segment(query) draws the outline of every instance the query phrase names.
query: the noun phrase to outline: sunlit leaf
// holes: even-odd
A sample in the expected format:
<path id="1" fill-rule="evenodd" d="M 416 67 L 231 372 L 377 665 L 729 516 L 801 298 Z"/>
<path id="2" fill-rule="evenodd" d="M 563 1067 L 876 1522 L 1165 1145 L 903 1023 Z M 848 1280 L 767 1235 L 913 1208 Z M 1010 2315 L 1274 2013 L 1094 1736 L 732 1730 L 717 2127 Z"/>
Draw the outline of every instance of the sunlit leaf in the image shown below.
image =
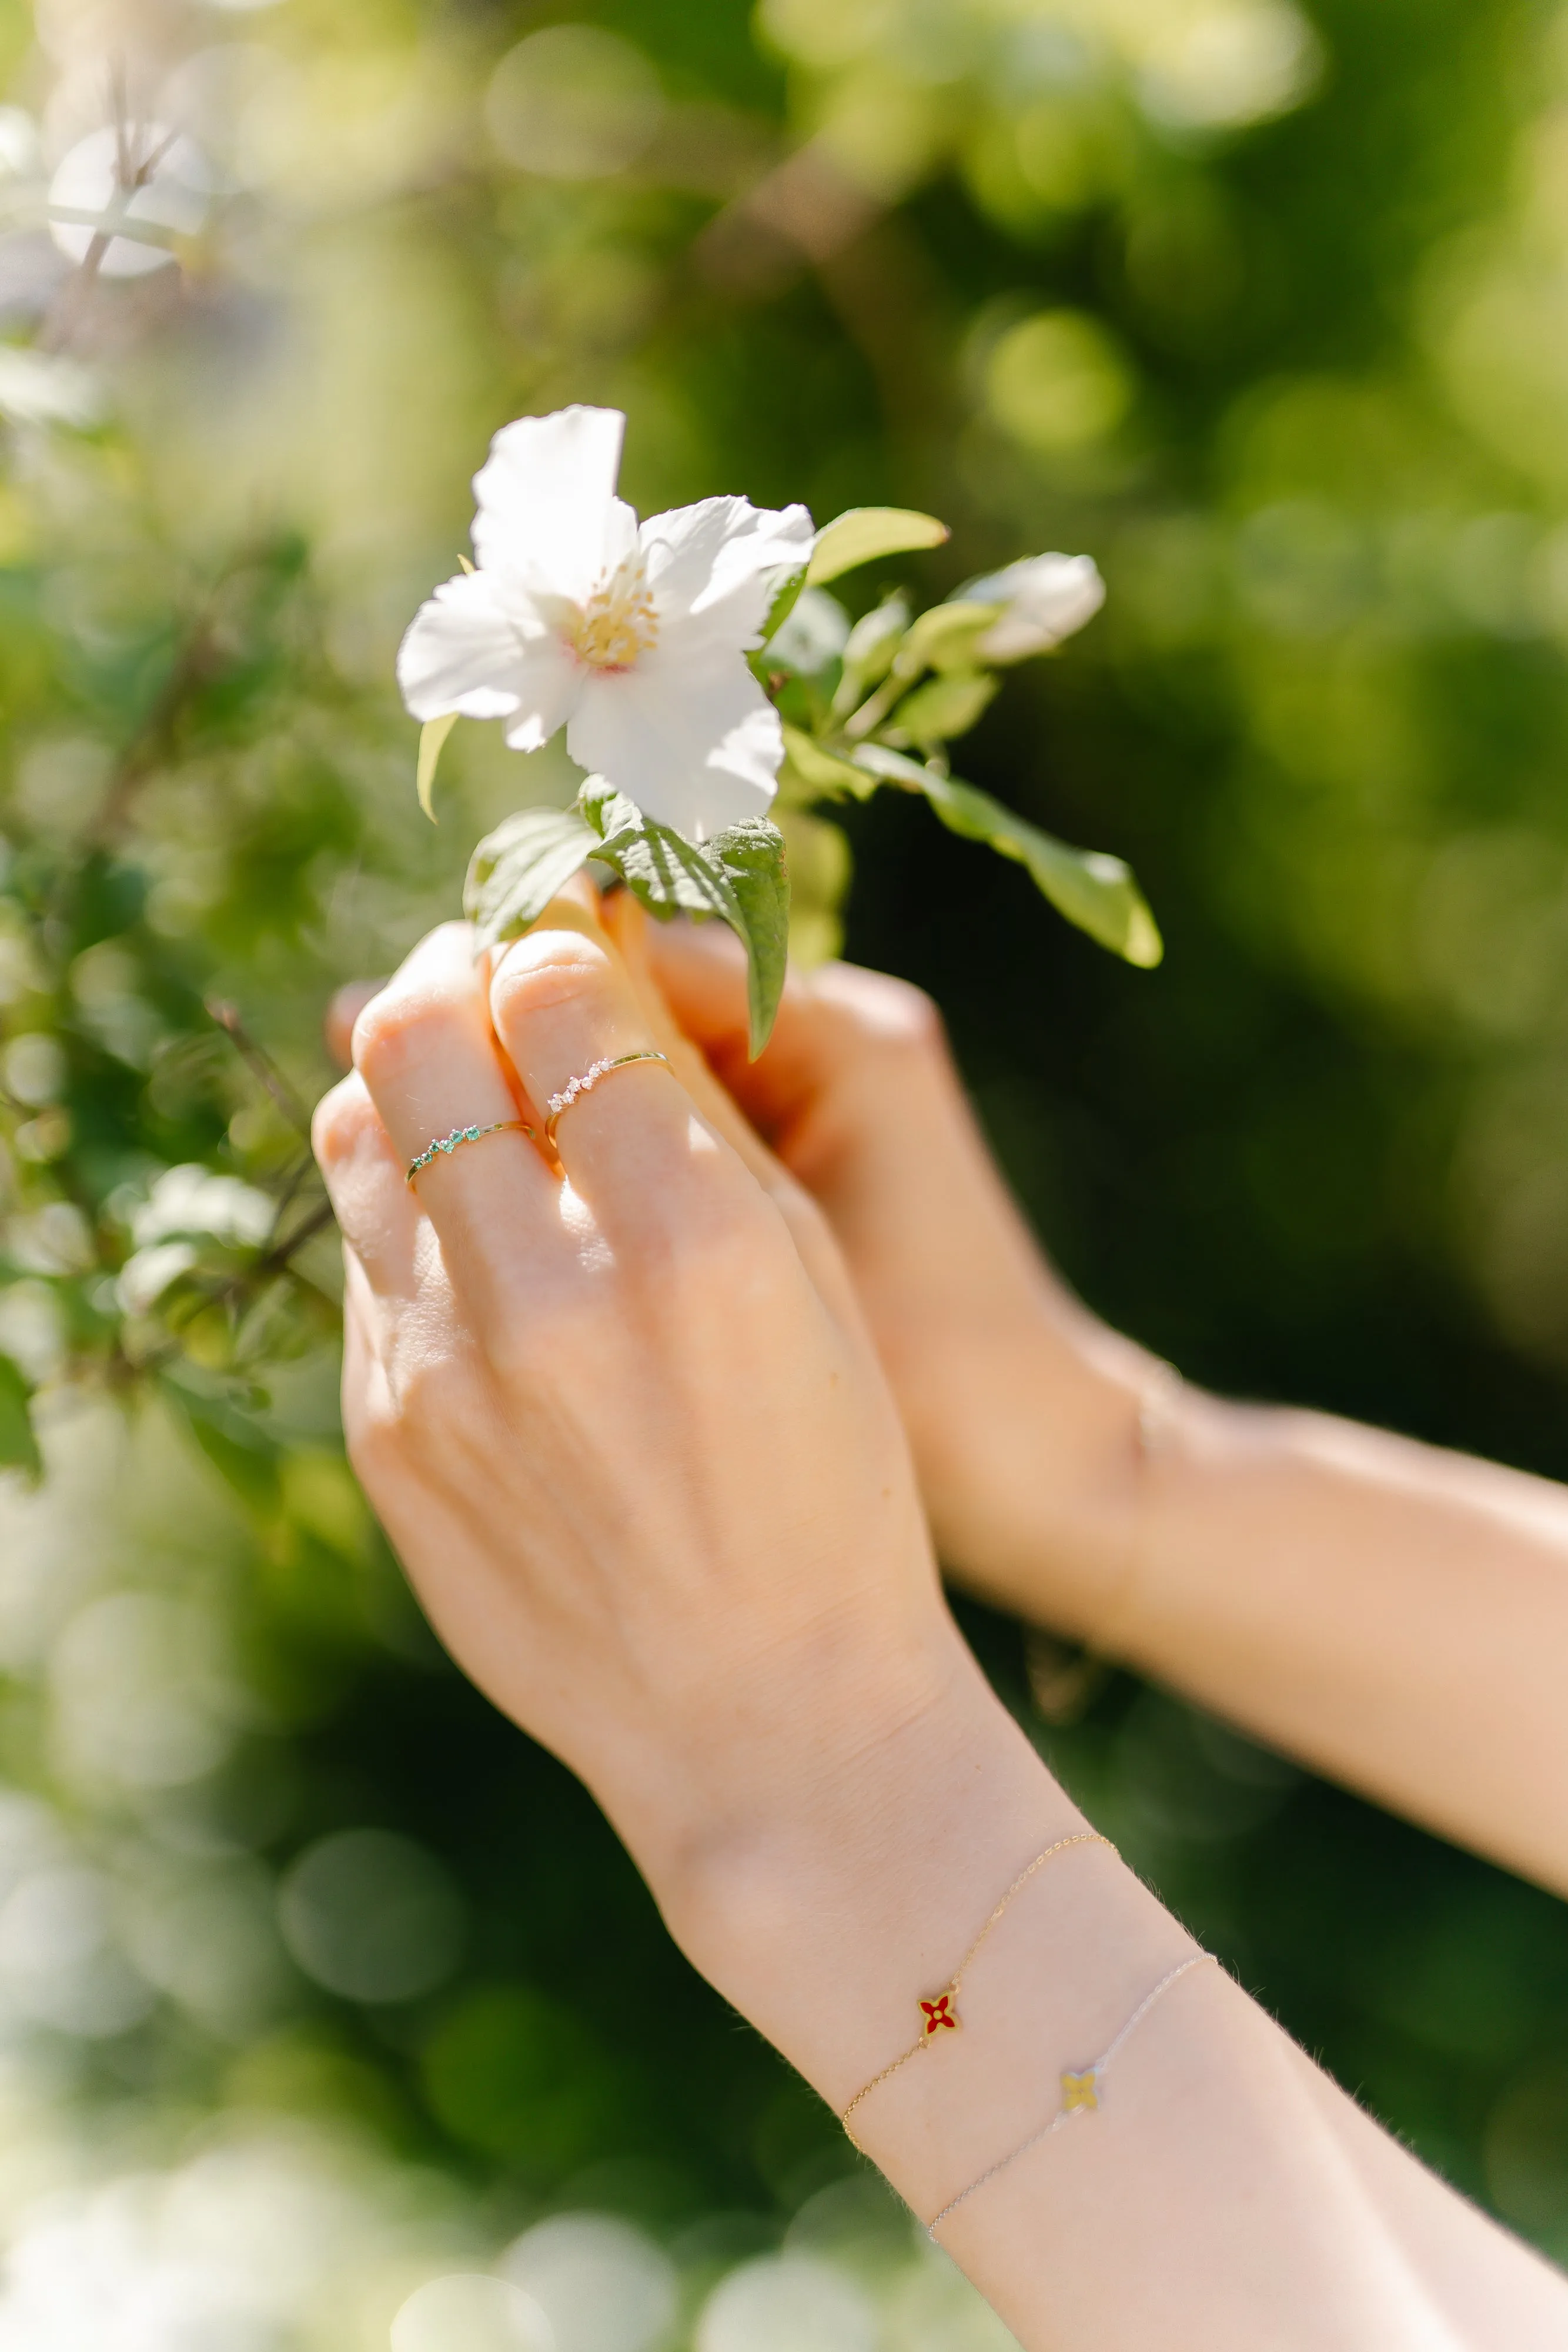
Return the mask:
<path id="1" fill-rule="evenodd" d="M 625 796 L 608 792 L 582 801 L 592 823 L 604 823 L 604 837 L 591 844 L 592 857 L 609 866 L 658 919 L 667 920 L 681 913 L 733 920 L 737 915 L 733 894 L 722 871 L 706 852 L 673 830 L 643 816 Z"/>
<path id="2" fill-rule="evenodd" d="M 751 818 L 722 830 L 706 847 L 729 884 L 741 919 L 729 919 L 747 948 L 748 973 L 749 1054 L 753 1060 L 764 1049 L 772 1028 L 786 978 L 790 897 L 784 838 L 777 826 L 766 818 Z"/>
<path id="3" fill-rule="evenodd" d="M 868 691 L 886 677 L 902 648 L 911 619 L 909 602 L 901 594 L 894 594 L 859 620 L 851 632 L 842 651 L 841 680 L 832 698 L 833 714 L 841 719 L 854 710 Z"/>
<path id="4" fill-rule="evenodd" d="M 866 798 L 876 787 L 876 781 L 850 761 L 826 750 L 811 737 L 786 723 L 783 728 L 786 764 L 780 779 L 781 789 L 793 783 L 804 797 L 827 794 Z"/>
<path id="5" fill-rule="evenodd" d="M 432 823 L 436 822 L 432 801 L 433 787 L 442 750 L 459 715 L 450 711 L 427 722 L 421 729 L 416 773 L 416 790 L 420 806 Z"/>
<path id="6" fill-rule="evenodd" d="M 899 702 L 894 714 L 893 728 L 917 744 L 936 743 L 959 736 L 975 725 L 998 691 L 998 680 L 989 672 L 951 671 L 928 679 Z"/>
<path id="7" fill-rule="evenodd" d="M 865 744 L 854 752 L 855 763 L 886 781 L 925 794 L 944 824 L 958 835 L 982 842 L 1024 866 L 1040 889 L 1067 919 L 1132 964 L 1150 969 L 1163 959 L 1163 942 L 1152 914 L 1128 866 L 1114 855 L 1080 850 L 1032 825 L 976 787 L 944 776 L 882 745 Z"/>
<path id="8" fill-rule="evenodd" d="M 791 614 L 807 583 L 807 568 L 802 566 L 785 575 L 775 590 L 762 629 L 762 641 L 765 646 Z"/>
<path id="9" fill-rule="evenodd" d="M 912 625 L 900 653 L 900 663 L 912 676 L 927 667 L 942 670 L 977 667 L 976 645 L 1005 608 L 1000 604 L 965 599 L 938 604 L 922 613 Z"/>
<path id="10" fill-rule="evenodd" d="M 575 811 L 535 807 L 517 813 L 479 843 L 471 859 L 464 892 L 465 912 L 476 926 L 480 949 L 521 936 L 536 921 L 562 887 L 598 847 L 596 835 Z"/>
<path id="11" fill-rule="evenodd" d="M 20 1468 L 35 1478 L 41 1475 L 42 1462 L 28 1408 L 33 1388 L 11 1357 L 0 1353 L 0 1467 Z"/>
<path id="12" fill-rule="evenodd" d="M 914 510 L 887 508 L 856 508 L 841 514 L 818 534 L 805 578 L 810 584 L 822 584 L 856 567 L 890 555 L 935 548 L 950 537 L 948 527 L 934 517 Z"/>
<path id="13" fill-rule="evenodd" d="M 726 828 L 701 847 L 642 814 L 627 798 L 601 784 L 586 787 L 580 800 L 590 824 L 604 836 L 592 848 L 593 858 L 609 866 L 656 918 L 666 920 L 682 912 L 701 919 L 717 916 L 733 929 L 747 951 L 751 1057 L 760 1053 L 771 1030 L 784 978 L 789 921 L 789 890 L 783 837 L 768 819 L 754 819 Z"/>

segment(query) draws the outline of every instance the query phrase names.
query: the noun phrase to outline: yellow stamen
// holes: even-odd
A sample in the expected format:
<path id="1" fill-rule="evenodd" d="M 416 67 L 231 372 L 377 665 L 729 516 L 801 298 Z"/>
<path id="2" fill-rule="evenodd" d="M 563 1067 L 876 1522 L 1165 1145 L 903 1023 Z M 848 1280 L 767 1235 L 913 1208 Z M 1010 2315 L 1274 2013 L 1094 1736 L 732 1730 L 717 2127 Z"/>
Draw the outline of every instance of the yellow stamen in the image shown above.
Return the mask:
<path id="1" fill-rule="evenodd" d="M 633 559 L 599 583 L 583 607 L 573 637 L 574 649 L 581 661 L 598 669 L 626 671 L 657 642 L 657 615 L 640 561 Z"/>

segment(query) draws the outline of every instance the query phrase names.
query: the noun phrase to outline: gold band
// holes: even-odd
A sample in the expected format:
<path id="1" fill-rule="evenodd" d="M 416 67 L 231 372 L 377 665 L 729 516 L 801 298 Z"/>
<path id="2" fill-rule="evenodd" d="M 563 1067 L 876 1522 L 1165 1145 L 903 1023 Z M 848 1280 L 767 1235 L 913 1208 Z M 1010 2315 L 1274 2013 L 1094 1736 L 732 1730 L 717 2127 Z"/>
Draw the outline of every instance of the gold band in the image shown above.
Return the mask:
<path id="1" fill-rule="evenodd" d="M 532 1139 L 535 1131 L 526 1121 L 514 1118 L 483 1125 L 475 1125 L 455 1129 L 427 1145 L 409 1164 L 405 1173 L 405 1181 L 411 1189 L 414 1188 L 416 1176 L 439 1155 L 449 1155 L 464 1144 L 474 1142 L 498 1132 L 519 1131 Z"/>
<path id="2" fill-rule="evenodd" d="M 918 2001 L 923 2021 L 919 2039 L 862 2085 L 839 2117 L 853 2145 L 859 2146 L 849 2127 L 849 2117 L 872 2093 L 932 2042 L 960 2028 L 961 2021 L 956 2004 L 963 1977 L 1016 1895 L 1053 1856 L 1075 1847 L 1098 1843 L 1115 1851 L 1113 1842 L 1097 1832 L 1082 1832 L 1063 1837 L 1039 1853 L 1013 1881 L 979 1929 L 946 1986 L 932 1997 Z"/>
<path id="3" fill-rule="evenodd" d="M 1179 1979 L 1206 1964 L 1219 1965 L 1214 1954 L 1198 1951 L 1170 1969 L 1142 2000 L 1101 2056 L 1082 2069 L 1063 2068 L 1060 2074 L 1061 2104 L 1050 2119 L 986 2169 L 943 2206 L 925 2226 L 927 2236 L 936 2243 L 936 2231 L 955 2210 L 1020 2157 L 1082 2115 L 1099 2111 L 1104 2095 L 1105 2076 L 1116 2055 L 1151 2010 Z"/>
<path id="4" fill-rule="evenodd" d="M 595 1062 L 588 1070 L 571 1078 L 564 1089 L 550 1097 L 546 1105 L 545 1138 L 553 1148 L 559 1119 L 582 1096 L 591 1091 L 602 1077 L 622 1068 L 641 1063 L 660 1063 L 668 1066 L 668 1056 L 656 1049 L 641 1049 Z"/>

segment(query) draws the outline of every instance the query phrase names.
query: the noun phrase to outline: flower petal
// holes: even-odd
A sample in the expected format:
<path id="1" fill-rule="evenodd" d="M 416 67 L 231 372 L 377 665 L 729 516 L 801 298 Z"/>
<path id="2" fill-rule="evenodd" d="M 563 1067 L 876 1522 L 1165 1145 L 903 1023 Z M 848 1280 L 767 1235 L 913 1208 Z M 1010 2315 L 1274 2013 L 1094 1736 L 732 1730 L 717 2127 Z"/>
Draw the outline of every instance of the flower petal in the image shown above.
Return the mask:
<path id="1" fill-rule="evenodd" d="M 534 585 L 583 602 L 605 570 L 620 561 L 634 542 L 635 517 L 614 495 L 625 420 L 620 411 L 575 405 L 543 417 L 522 417 L 497 432 L 474 488 L 478 508 L 472 537 L 480 567 L 510 572 Z"/>
<path id="2" fill-rule="evenodd" d="M 670 629 L 679 631 L 685 645 L 702 641 L 739 650 L 757 643 L 778 575 L 800 568 L 808 561 L 814 535 L 810 515 L 802 505 L 781 510 L 758 510 L 742 497 L 713 499 L 648 519 L 639 533 L 650 587 L 659 614 L 662 642 Z"/>
<path id="3" fill-rule="evenodd" d="M 1050 650 L 1085 625 L 1100 609 L 1105 599 L 1104 583 L 1092 556 L 1052 553 L 1020 560 L 967 585 L 960 593 L 966 600 L 1004 604 L 1006 608 L 975 648 L 983 659 L 1006 663 Z"/>
<path id="4" fill-rule="evenodd" d="M 476 719 L 507 718 L 507 740 L 516 749 L 538 749 L 571 714 L 580 682 L 580 668 L 559 635 L 515 593 L 506 595 L 495 576 L 477 572 L 449 580 L 419 609 L 400 646 L 396 672 L 406 707 L 421 721 L 455 711 Z"/>
<path id="5" fill-rule="evenodd" d="M 586 679 L 579 706 L 568 727 L 568 749 L 580 766 L 602 775 L 649 816 L 698 843 L 742 817 L 765 815 L 774 795 L 783 747 L 779 717 L 742 660 L 731 649 L 716 649 L 698 660 L 673 659 L 662 645 L 627 672 L 595 672 Z"/>

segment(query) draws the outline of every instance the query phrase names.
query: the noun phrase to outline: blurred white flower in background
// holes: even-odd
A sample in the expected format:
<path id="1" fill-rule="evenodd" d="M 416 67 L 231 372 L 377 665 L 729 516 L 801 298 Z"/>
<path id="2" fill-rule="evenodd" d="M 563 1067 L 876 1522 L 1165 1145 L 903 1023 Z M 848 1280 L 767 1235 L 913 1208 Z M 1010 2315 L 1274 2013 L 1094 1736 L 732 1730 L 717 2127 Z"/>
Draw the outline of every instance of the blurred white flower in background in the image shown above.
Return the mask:
<path id="1" fill-rule="evenodd" d="M 96 423 L 103 412 L 102 387 L 90 370 L 68 359 L 20 345 L 0 344 L 0 411 L 13 425 L 58 424 L 81 427 Z"/>
<path id="2" fill-rule="evenodd" d="M 129 1224 L 135 1249 L 119 1274 L 117 1286 L 121 1306 L 131 1314 L 146 1313 L 171 1285 L 199 1264 L 204 1242 L 238 1250 L 260 1246 L 273 1227 L 274 1205 L 268 1195 L 237 1179 L 188 1162 L 167 1170 L 154 1181 L 146 1199 L 130 1208 Z"/>
<path id="3" fill-rule="evenodd" d="M 970 582 L 960 593 L 967 601 L 1002 604 L 1004 609 L 975 647 L 982 659 L 1009 664 L 1053 649 L 1093 617 L 1105 601 L 1105 584 L 1092 556 L 1051 553 L 1019 560 L 998 572 Z"/>
<path id="4" fill-rule="evenodd" d="M 808 561 L 814 530 L 804 507 L 758 511 L 743 498 L 715 498 L 639 522 L 615 491 L 625 417 L 618 411 L 576 406 L 504 427 L 474 486 L 479 508 L 472 533 L 479 569 L 446 582 L 419 611 L 399 650 L 398 677 L 410 712 L 423 721 L 451 713 L 505 720 L 507 742 L 521 751 L 538 750 L 564 725 L 571 758 L 629 796 L 645 814 L 699 842 L 737 820 L 767 813 L 783 752 L 780 721 L 744 657 L 758 644 L 776 582 Z"/>
<path id="5" fill-rule="evenodd" d="M 77 142 L 61 159 L 50 183 L 47 202 L 51 234 L 62 252 L 79 265 L 98 249 L 97 268 L 107 278 L 127 278 L 147 274 L 175 262 L 177 242 L 196 234 L 205 221 L 212 180 L 204 156 L 189 139 L 159 124 L 104 125 Z"/>

